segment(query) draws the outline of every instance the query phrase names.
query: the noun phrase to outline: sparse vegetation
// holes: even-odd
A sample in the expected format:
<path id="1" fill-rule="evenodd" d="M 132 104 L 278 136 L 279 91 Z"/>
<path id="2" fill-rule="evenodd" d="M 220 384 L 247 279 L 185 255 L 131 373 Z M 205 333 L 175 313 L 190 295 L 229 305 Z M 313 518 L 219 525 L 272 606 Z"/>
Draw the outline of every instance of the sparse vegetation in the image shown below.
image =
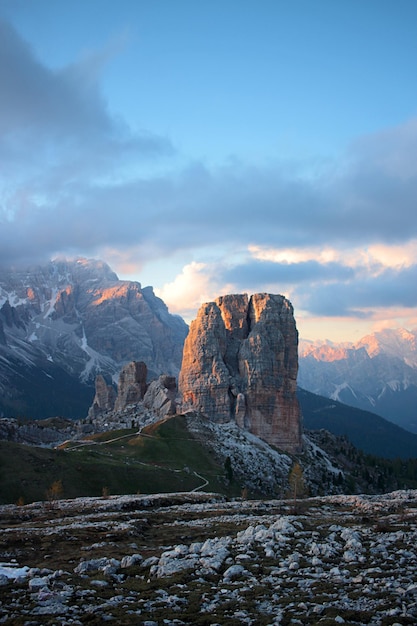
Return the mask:
<path id="1" fill-rule="evenodd" d="M 296 509 L 297 499 L 306 496 L 306 487 L 305 483 L 303 470 L 299 463 L 295 462 L 292 467 L 289 476 L 288 480 L 289 486 L 289 495 L 293 500 L 294 512 Z"/>
<path id="2" fill-rule="evenodd" d="M 46 498 L 51 504 L 60 499 L 63 498 L 64 491 L 63 487 L 62 482 L 61 480 L 55 480 L 47 490 L 46 493 Z"/>
<path id="3" fill-rule="evenodd" d="M 289 489 L 294 496 L 294 485 L 288 486 L 288 468 L 278 468 L 274 475 L 260 471 L 250 474 L 249 468 L 254 467 L 257 453 L 254 448 L 247 451 L 247 468 L 242 463 L 242 458 L 236 457 L 236 452 L 243 444 L 239 443 L 235 451 L 229 448 L 223 456 L 217 452 L 210 438 L 214 436 L 208 429 L 201 432 L 190 431 L 185 416 L 179 415 L 147 427 L 138 435 L 134 428 L 96 434 L 82 442 L 72 441 L 60 449 L 49 449 L 0 441 L 0 503 L 28 503 L 38 500 L 54 501 L 59 497 L 98 496 L 107 497 L 111 494 L 172 492 L 187 491 L 198 488 L 231 496 L 257 497 L 266 496 L 283 496 Z M 303 453 L 292 460 L 302 471 L 302 478 L 296 482 L 296 500 L 308 488 L 311 495 L 335 493 L 379 493 L 390 490 L 417 487 L 417 460 L 383 459 L 359 451 L 344 437 L 337 437 L 326 431 L 308 433 L 315 444 L 313 457 Z M 47 493 L 55 481 L 64 487 L 61 493 Z M 325 454 L 339 471 L 329 468 L 325 460 Z"/>
<path id="4" fill-rule="evenodd" d="M 22 626 L 29 623 L 55 626 L 59 623 L 101 624 L 110 621 L 124 625 L 142 624 L 146 622 L 197 625 L 221 624 L 229 626 L 246 623 L 268 626 L 274 623 L 285 625 L 300 623 L 310 626 L 333 624 L 385 626 L 415 624 L 417 619 L 414 546 L 417 530 L 417 491 L 389 496 L 338 496 L 301 499 L 299 515 L 292 516 L 292 500 L 276 501 L 228 501 L 210 494 L 180 494 L 73 501 L 57 500 L 53 516 L 39 504 L 3 507 L 0 524 L 0 556 L 34 568 L 25 580 L 0 584 L 0 620 L 7 625 Z M 29 584 L 30 576 L 44 588 L 35 593 Z M 122 560 L 131 556 L 139 558 L 122 567 Z"/>
<path id="5" fill-rule="evenodd" d="M 47 449 L 0 441 L 0 503 L 16 502 L 21 497 L 26 503 L 38 500 L 54 500 L 48 492 L 56 481 L 65 486 L 65 494 L 61 493 L 59 497 L 103 496 L 103 488 L 107 494 L 173 492 L 189 491 L 202 485 L 201 475 L 209 481 L 205 490 L 235 495 L 239 495 L 240 487 L 233 481 L 224 481 L 224 465 L 222 460 L 216 458 L 187 431 L 185 420 L 181 415 L 166 421 L 146 428 L 139 437 L 136 430 L 122 430 L 97 434 L 84 443 L 73 442 L 60 450 Z"/>

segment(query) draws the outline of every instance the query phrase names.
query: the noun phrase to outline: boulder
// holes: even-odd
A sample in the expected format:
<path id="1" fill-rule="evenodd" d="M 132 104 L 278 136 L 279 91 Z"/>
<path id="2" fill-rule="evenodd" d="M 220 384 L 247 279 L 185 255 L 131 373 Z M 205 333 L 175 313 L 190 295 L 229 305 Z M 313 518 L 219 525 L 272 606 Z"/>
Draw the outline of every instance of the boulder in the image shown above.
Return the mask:
<path id="1" fill-rule="evenodd" d="M 156 380 L 152 381 L 149 385 L 144 397 L 144 404 L 145 408 L 153 411 L 162 418 L 175 414 L 177 409 L 176 401 L 177 391 L 176 379 L 174 377 L 166 375 L 162 375 Z"/>

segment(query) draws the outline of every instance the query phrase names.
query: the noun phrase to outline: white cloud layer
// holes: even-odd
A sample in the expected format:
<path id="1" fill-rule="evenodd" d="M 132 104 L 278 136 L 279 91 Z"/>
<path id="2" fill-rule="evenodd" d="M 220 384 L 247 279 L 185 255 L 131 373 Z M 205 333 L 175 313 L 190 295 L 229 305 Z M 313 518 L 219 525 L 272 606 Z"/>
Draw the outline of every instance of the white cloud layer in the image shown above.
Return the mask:
<path id="1" fill-rule="evenodd" d="M 172 313 L 177 313 L 182 315 L 187 321 L 191 321 L 200 305 L 205 302 L 214 300 L 218 295 L 214 288 L 214 282 L 210 279 L 212 278 L 207 271 L 207 264 L 192 262 L 184 267 L 181 273 L 171 282 L 167 283 L 161 288 L 155 290 L 156 295 L 162 299 L 167 305 Z"/>

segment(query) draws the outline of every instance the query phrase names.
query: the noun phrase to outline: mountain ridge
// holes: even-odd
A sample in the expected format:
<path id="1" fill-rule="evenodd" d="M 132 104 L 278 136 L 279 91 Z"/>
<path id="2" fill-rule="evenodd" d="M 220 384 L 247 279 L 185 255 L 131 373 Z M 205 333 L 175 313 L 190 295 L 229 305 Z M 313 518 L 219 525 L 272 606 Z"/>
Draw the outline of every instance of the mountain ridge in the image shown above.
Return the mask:
<path id="1" fill-rule="evenodd" d="M 86 401 L 87 395 L 93 399 L 95 374 L 100 373 L 111 379 L 116 377 L 122 366 L 133 360 L 146 360 L 151 377 L 166 373 L 177 376 L 181 363 L 183 342 L 188 330 L 186 323 L 178 316 L 171 315 L 163 301 L 156 297 L 151 287 L 142 288 L 139 282 L 120 280 L 105 262 L 78 258 L 74 261 L 57 260 L 45 265 L 27 269 L 0 271 L 0 388 L 3 398 L 0 402 L 0 415 L 26 415 L 30 417 L 49 417 L 58 414 L 51 406 L 52 380 L 56 383 L 55 395 L 62 394 L 62 410 L 58 413 L 64 417 L 84 418 L 92 401 Z M 27 383 L 22 394 L 22 380 Z M 77 394 L 83 399 L 80 403 L 76 401 Z"/>
<path id="2" fill-rule="evenodd" d="M 324 429 L 337 436 L 345 437 L 358 449 L 366 453 L 385 458 L 417 458 L 417 434 L 411 433 L 400 426 L 372 412 L 350 406 L 329 398 L 312 393 L 299 387 L 297 393 L 303 415 L 303 425 L 305 429 L 314 431 Z"/>
<path id="3" fill-rule="evenodd" d="M 59 416 L 83 420 L 93 402 L 95 374 L 103 375 L 107 384 L 114 382 L 125 364 L 132 361 L 142 360 L 147 363 L 150 381 L 165 372 L 177 376 L 181 366 L 183 343 L 189 328 L 179 316 L 171 315 L 163 302 L 155 296 L 152 287 L 142 287 L 139 282 L 120 280 L 105 262 L 77 258 L 73 261 L 58 260 L 33 268 L 0 272 L 0 415 L 37 419 Z M 356 343 L 310 342 L 300 339 L 298 386 L 306 390 L 376 414 L 380 405 L 386 409 L 382 417 L 412 431 L 414 414 L 408 416 L 411 426 L 397 417 L 399 397 L 403 399 L 405 409 L 411 414 L 417 404 L 417 386 L 414 381 L 417 371 L 412 365 L 416 360 L 417 331 L 397 329 L 366 336 Z M 363 388 L 373 381 L 383 381 L 379 389 Z M 315 365 L 315 370 L 309 371 L 305 364 Z"/>
<path id="4" fill-rule="evenodd" d="M 330 398 L 351 406 L 375 413 L 413 433 L 417 433 L 417 330 L 395 329 L 386 329 L 366 336 L 354 343 L 348 342 L 336 343 L 328 341 L 315 341 L 301 340 L 299 350 L 299 369 L 298 382 L 299 386 L 313 393 Z"/>

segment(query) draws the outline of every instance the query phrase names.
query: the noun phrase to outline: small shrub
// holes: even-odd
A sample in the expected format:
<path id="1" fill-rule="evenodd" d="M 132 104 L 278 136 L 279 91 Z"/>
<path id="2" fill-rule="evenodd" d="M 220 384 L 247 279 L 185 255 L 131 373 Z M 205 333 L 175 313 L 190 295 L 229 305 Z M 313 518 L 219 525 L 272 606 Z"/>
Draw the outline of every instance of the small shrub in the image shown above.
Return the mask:
<path id="1" fill-rule="evenodd" d="M 63 486 L 61 480 L 55 480 L 52 484 L 46 491 L 46 497 L 49 504 L 52 505 L 58 500 L 63 497 Z"/>

